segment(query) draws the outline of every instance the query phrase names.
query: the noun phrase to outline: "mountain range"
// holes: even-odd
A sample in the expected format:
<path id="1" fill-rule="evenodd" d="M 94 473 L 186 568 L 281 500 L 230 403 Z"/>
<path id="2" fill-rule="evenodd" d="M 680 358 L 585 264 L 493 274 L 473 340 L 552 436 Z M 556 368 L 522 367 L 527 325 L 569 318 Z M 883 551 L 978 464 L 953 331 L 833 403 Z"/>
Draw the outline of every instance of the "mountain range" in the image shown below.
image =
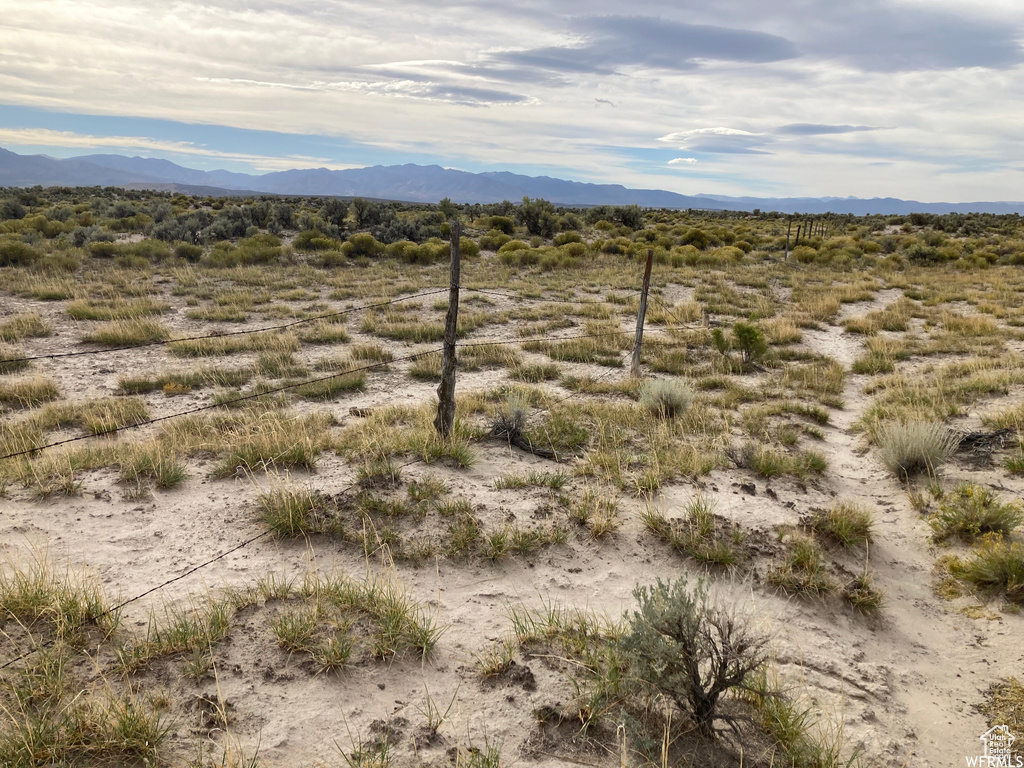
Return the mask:
<path id="1" fill-rule="evenodd" d="M 631 205 L 654 208 L 724 210 L 760 210 L 788 213 L 886 214 L 987 212 L 1000 214 L 1024 213 L 1024 202 L 927 203 L 893 198 L 765 198 L 710 195 L 683 195 L 663 190 L 627 188 L 621 185 L 585 183 L 543 176 L 534 177 L 506 172 L 472 173 L 429 165 L 376 166 L 346 170 L 298 169 L 256 175 L 219 170 L 204 171 L 187 168 L 163 159 L 97 154 L 61 159 L 40 155 L 20 155 L 0 147 L 0 187 L 57 186 L 116 186 L 140 189 L 163 189 L 197 194 L 227 196 L 260 194 L 365 197 L 432 204 L 445 197 L 461 203 L 485 203 L 520 200 L 524 197 L 543 198 L 562 206 Z"/>

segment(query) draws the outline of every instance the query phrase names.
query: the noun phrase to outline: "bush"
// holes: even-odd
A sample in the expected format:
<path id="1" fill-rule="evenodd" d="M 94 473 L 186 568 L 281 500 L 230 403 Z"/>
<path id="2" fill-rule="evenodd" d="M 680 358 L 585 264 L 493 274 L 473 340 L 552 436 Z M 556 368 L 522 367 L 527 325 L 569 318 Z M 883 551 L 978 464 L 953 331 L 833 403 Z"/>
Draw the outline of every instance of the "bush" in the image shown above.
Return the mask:
<path id="1" fill-rule="evenodd" d="M 520 240 L 510 240 L 500 247 L 498 252 L 501 254 L 509 253 L 521 250 L 529 250 L 530 246 L 526 243 Z"/>
<path id="2" fill-rule="evenodd" d="M 1004 503 L 991 491 L 975 484 L 965 483 L 958 486 L 943 498 L 938 511 L 929 521 L 933 529 L 936 540 L 941 541 L 954 536 L 970 543 L 985 533 L 1009 534 L 1024 521 L 1024 512 L 1019 503 Z"/>
<path id="3" fill-rule="evenodd" d="M 738 322 L 733 325 L 732 331 L 736 348 L 740 351 L 744 364 L 749 364 L 760 360 L 767 351 L 767 344 L 763 332 L 756 326 L 750 323 Z"/>
<path id="4" fill-rule="evenodd" d="M 510 236 L 515 234 L 515 222 L 511 217 L 501 216 L 490 216 L 485 219 L 484 223 L 489 229 L 497 231 L 506 235 Z"/>
<path id="5" fill-rule="evenodd" d="M 371 234 L 365 233 L 359 233 L 351 236 L 342 249 L 348 256 L 353 257 L 365 256 L 371 258 L 375 258 L 383 255 L 385 251 L 385 246 L 377 241 Z"/>
<path id="6" fill-rule="evenodd" d="M 556 247 L 570 243 L 582 243 L 583 241 L 581 236 L 578 232 L 572 231 L 561 233 L 555 236 L 553 242 Z"/>
<path id="7" fill-rule="evenodd" d="M 689 407 L 695 394 L 692 388 L 687 382 L 677 378 L 670 379 L 655 379 L 646 381 L 641 388 L 640 395 L 640 403 L 652 412 L 663 418 L 673 418 L 684 413 Z"/>
<path id="8" fill-rule="evenodd" d="M 768 659 L 767 637 L 756 634 L 736 615 L 713 607 L 708 603 L 707 582 L 701 579 L 691 591 L 684 576 L 669 585 L 659 580 L 654 587 L 638 587 L 632 592 L 640 606 L 629 620 L 628 632 L 623 638 L 622 645 L 636 677 L 671 700 L 691 717 L 699 732 L 705 736 L 714 736 L 716 719 L 732 724 L 733 718 L 719 711 L 719 698 L 731 690 L 748 690 L 747 679 L 764 668 Z"/>
<path id="9" fill-rule="evenodd" d="M 9 239 L 5 238 L 0 241 L 0 267 L 15 266 L 26 266 L 32 264 L 37 260 L 38 256 L 37 252 L 30 246 L 19 239 Z"/>
<path id="10" fill-rule="evenodd" d="M 26 208 L 16 201 L 8 199 L 3 201 L 0 205 L 0 220 L 15 220 L 22 219 L 26 214 Z"/>
<path id="11" fill-rule="evenodd" d="M 528 196 L 524 196 L 521 205 L 517 211 L 517 215 L 527 229 L 528 234 L 547 238 L 552 236 L 557 228 L 558 221 L 552 204 L 546 200 L 538 198 L 531 200 Z"/>
<path id="12" fill-rule="evenodd" d="M 901 477 L 907 477 L 924 472 L 929 474 L 950 459 L 959 441 L 941 422 L 918 421 L 908 423 L 892 422 L 883 425 L 877 430 L 876 441 L 879 447 L 881 460 L 892 473 Z"/>
<path id="13" fill-rule="evenodd" d="M 512 238 L 508 235 L 496 229 L 491 229 L 489 232 L 479 238 L 479 247 L 484 250 L 498 251 L 504 244 L 509 242 Z"/>
<path id="14" fill-rule="evenodd" d="M 298 250 L 307 251 L 320 251 L 337 250 L 341 248 L 341 243 L 336 239 L 330 237 L 315 229 L 307 229 L 296 236 L 293 242 L 293 246 Z"/>

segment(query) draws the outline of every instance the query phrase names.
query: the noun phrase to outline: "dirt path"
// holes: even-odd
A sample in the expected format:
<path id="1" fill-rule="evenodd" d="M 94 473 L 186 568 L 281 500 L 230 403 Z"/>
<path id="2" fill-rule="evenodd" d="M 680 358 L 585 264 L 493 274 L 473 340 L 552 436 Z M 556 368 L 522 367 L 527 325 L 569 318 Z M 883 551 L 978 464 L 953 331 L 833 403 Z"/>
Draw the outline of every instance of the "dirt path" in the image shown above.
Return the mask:
<path id="1" fill-rule="evenodd" d="M 870 565 L 886 595 L 879 622 L 863 621 L 860 627 L 847 625 L 855 636 L 849 646 L 885 671 L 893 699 L 881 708 L 862 713 L 866 728 L 856 728 L 861 739 L 891 756 L 894 765 L 943 767 L 961 765 L 965 755 L 979 754 L 978 736 L 987 728 L 984 718 L 973 709 L 984 690 L 1001 677 L 1019 670 L 1022 648 L 1017 616 L 996 616 L 993 620 L 972 619 L 956 611 L 956 605 L 936 596 L 931 586 L 931 570 L 939 553 L 930 541 L 930 528 L 911 505 L 905 488 L 887 471 L 854 427 L 870 400 L 861 393 L 869 377 L 848 374 L 843 395 L 847 408 L 833 412 L 833 428 L 829 432 L 826 447 L 830 461 L 829 478 L 838 496 L 850 499 L 872 510 L 876 518 L 875 541 L 870 550 Z M 846 365 L 860 353 L 860 339 L 841 332 L 828 334 L 835 350 L 832 355 Z M 998 666 L 996 659 L 1017 661 L 1017 670 Z M 888 743 L 879 743 L 883 732 Z M 946 475 L 956 475 L 954 467 Z"/>

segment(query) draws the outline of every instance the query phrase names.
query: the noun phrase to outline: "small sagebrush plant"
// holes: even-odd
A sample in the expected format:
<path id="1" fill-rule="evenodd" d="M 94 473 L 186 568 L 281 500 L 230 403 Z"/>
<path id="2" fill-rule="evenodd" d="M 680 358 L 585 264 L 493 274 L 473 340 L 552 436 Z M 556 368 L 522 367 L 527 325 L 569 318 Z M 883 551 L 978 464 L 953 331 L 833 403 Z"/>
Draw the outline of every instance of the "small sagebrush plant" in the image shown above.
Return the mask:
<path id="1" fill-rule="evenodd" d="M 745 619 L 709 604 L 708 583 L 702 579 L 692 589 L 684 575 L 669 585 L 659 581 L 652 587 L 638 586 L 633 593 L 639 605 L 629 620 L 628 630 L 621 641 L 634 675 L 653 690 L 671 700 L 691 717 L 700 734 L 711 737 L 716 733 L 715 722 L 720 720 L 730 725 L 733 719 L 719 708 L 720 698 L 727 693 L 747 690 L 747 681 L 763 669 L 768 661 L 768 638 L 752 630 Z"/>
<path id="2" fill-rule="evenodd" d="M 682 414 L 687 411 L 694 397 L 694 389 L 682 379 L 674 378 L 669 379 L 653 379 L 644 383 L 640 392 L 640 403 L 646 408 L 660 417 L 669 419 Z"/>
<path id="3" fill-rule="evenodd" d="M 881 425 L 876 432 L 876 441 L 879 447 L 881 460 L 892 473 L 903 478 L 923 473 L 932 473 L 951 458 L 959 442 L 954 434 L 949 431 L 941 422 L 929 421 L 915 421 L 910 423 L 891 422 Z"/>
<path id="4" fill-rule="evenodd" d="M 1004 503 L 995 493 L 975 484 L 965 483 L 956 487 L 952 492 L 945 494 L 937 512 L 929 521 L 934 531 L 934 538 L 939 542 L 954 536 L 970 543 L 985 533 L 1009 534 L 1024 521 L 1024 510 L 1018 502 Z"/>

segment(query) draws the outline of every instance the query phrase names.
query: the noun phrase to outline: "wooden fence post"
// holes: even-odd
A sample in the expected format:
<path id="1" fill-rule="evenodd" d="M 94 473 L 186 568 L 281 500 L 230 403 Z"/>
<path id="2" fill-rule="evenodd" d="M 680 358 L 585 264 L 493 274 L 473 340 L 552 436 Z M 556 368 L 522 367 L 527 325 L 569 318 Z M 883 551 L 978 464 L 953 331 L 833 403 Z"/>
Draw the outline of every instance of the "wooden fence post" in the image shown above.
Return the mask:
<path id="1" fill-rule="evenodd" d="M 648 249 L 645 269 L 639 305 L 634 345 L 632 354 L 631 371 L 631 376 L 638 377 L 640 373 L 641 351 L 645 318 L 647 307 L 648 293 L 653 260 L 653 250 Z"/>
<path id="2" fill-rule="evenodd" d="M 460 221 L 453 217 L 450 221 L 450 280 L 449 303 L 446 317 L 441 380 L 437 391 L 439 400 L 437 413 L 434 423 L 435 429 L 444 438 L 450 437 L 453 430 L 455 411 L 455 382 L 456 348 L 460 276 Z"/>

